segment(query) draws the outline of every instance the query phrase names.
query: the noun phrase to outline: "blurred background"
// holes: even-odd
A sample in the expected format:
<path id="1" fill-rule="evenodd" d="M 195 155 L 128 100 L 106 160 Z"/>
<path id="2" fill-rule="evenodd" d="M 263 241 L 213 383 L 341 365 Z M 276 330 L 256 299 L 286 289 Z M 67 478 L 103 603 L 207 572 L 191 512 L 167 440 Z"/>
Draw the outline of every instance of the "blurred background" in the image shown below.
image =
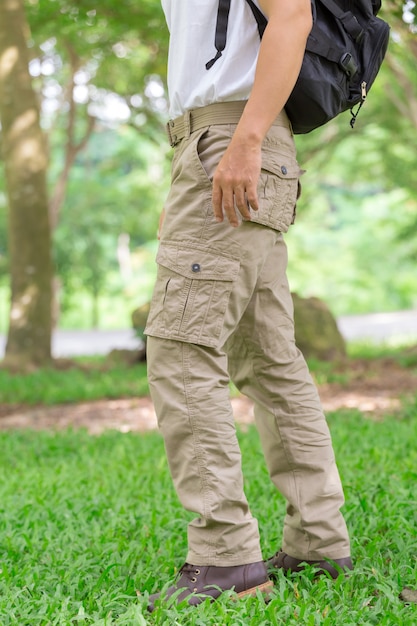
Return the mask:
<path id="1" fill-rule="evenodd" d="M 57 330 L 75 342 L 73 331 L 100 330 L 131 346 L 132 312 L 149 301 L 155 274 L 156 231 L 169 182 L 171 152 L 163 130 L 167 118 L 166 63 L 168 36 L 159 0 L 27 0 L 20 2 L 0 1 L 0 144 L 0 331 L 7 362 L 44 364 L 50 357 Z M 380 15 L 391 24 L 391 40 L 386 59 L 352 130 L 349 111 L 314 133 L 296 138 L 299 164 L 307 172 L 302 176 L 303 193 L 297 207 L 297 220 L 286 237 L 290 252 L 289 278 L 292 290 L 302 297 L 322 299 L 343 328 L 358 315 L 400 313 L 396 323 L 417 330 L 417 24 L 415 2 L 385 1 Z M 372 328 L 382 317 L 368 317 Z"/>

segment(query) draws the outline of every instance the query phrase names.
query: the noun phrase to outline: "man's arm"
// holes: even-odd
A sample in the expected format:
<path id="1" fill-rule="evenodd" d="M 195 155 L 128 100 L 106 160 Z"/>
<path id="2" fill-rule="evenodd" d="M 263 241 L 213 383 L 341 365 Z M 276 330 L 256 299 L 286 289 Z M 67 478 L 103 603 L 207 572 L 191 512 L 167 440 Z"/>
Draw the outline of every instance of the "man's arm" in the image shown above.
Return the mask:
<path id="1" fill-rule="evenodd" d="M 261 148 L 262 142 L 273 122 L 284 106 L 296 82 L 301 66 L 307 38 L 312 26 L 312 17 L 310 0 L 260 0 L 260 5 L 268 20 L 261 44 L 253 89 L 230 144 L 219 164 L 213 179 L 213 206 L 216 219 L 222 222 L 224 214 L 233 226 L 238 226 L 236 207 L 244 218 L 250 219 L 248 202 L 252 209 L 258 210 L 257 186 L 261 168 Z"/>

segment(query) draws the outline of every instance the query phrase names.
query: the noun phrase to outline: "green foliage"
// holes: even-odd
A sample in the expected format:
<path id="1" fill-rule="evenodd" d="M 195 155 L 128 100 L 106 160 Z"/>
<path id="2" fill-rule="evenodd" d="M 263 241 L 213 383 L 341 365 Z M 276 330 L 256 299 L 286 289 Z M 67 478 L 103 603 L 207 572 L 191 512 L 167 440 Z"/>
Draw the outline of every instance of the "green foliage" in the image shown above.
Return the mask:
<path id="1" fill-rule="evenodd" d="M 103 0 L 99 3 L 91 0 L 26 0 L 26 10 L 31 27 L 34 45 L 41 47 L 45 41 L 56 39 L 60 54 L 67 56 L 75 52 L 83 63 L 92 64 L 95 69 L 95 86 L 107 88 L 111 84 L 114 91 L 121 94 L 132 93 L 132 87 L 142 85 L 145 77 L 153 73 L 164 76 L 166 63 L 167 32 L 161 6 L 159 0 L 142 0 L 138 3 L 134 0 Z"/>
<path id="2" fill-rule="evenodd" d="M 112 123 L 121 118 L 140 130 L 142 135 L 155 140 L 154 133 L 162 128 L 161 112 L 165 115 L 167 106 L 164 86 L 165 80 L 168 33 L 159 0 L 146 0 L 139 3 L 130 0 L 95 2 L 59 0 L 27 0 L 26 9 L 32 36 L 30 43 L 34 57 L 31 66 L 32 73 L 36 78 L 35 83 L 44 101 L 44 123 L 46 128 L 53 128 L 62 120 L 66 129 L 73 127 L 75 121 L 85 114 Z"/>
<path id="3" fill-rule="evenodd" d="M 355 571 L 348 579 L 312 581 L 312 572 L 277 579 L 269 605 L 260 598 L 232 601 L 227 594 L 213 604 L 205 603 L 196 608 L 161 606 L 150 616 L 145 608 L 147 595 L 167 585 L 183 562 L 186 551 L 186 523 L 192 516 L 184 513 L 174 493 L 167 468 L 162 440 L 158 433 L 124 435 L 110 431 L 96 438 L 82 432 L 0 432 L 2 452 L 0 460 L 0 508 L 2 520 L 0 571 L 0 622 L 5 626 L 84 624 L 107 626 L 179 625 L 184 626 L 259 626 L 304 624 L 314 626 L 355 625 L 410 626 L 417 622 L 417 605 L 403 603 L 398 597 L 404 587 L 415 588 L 417 574 L 415 526 L 417 522 L 414 491 L 417 462 L 416 448 L 417 424 L 415 412 L 403 421 L 388 416 L 381 422 L 366 420 L 359 413 L 350 411 L 333 414 L 329 420 L 346 496 L 344 511 L 351 534 Z M 265 556 L 272 554 L 279 546 L 286 505 L 269 481 L 255 430 L 251 427 L 246 433 L 239 432 L 246 480 L 245 488 L 254 515 L 258 517 Z"/>
<path id="4" fill-rule="evenodd" d="M 156 272 L 155 255 L 156 240 L 132 251 L 131 272 L 128 276 L 122 277 L 119 271 L 108 274 L 106 278 L 105 292 L 100 295 L 97 304 L 99 324 L 101 328 L 130 328 L 132 324 L 132 312 L 139 306 L 150 301 Z M 61 314 L 59 320 L 60 329 L 90 329 L 92 324 L 92 306 L 91 293 L 80 287 L 81 281 L 77 283 L 74 279 L 73 274 L 68 272 L 68 282 L 61 294 Z M 1 304 L 0 300 L 0 315 L 1 313 Z"/>
<path id="5" fill-rule="evenodd" d="M 5 194 L 2 191 L 2 181 L 0 176 L 0 282 L 4 282 L 6 278 L 8 271 L 8 261 L 7 254 L 8 256 L 7 241 L 6 233 L 7 231 L 7 223 L 6 200 Z"/>
<path id="6" fill-rule="evenodd" d="M 373 192 L 371 185 L 359 185 L 350 189 L 338 185 L 316 186 L 313 172 L 309 179 L 316 194 L 299 205 L 297 222 L 286 238 L 290 250 L 289 263 L 289 277 L 292 290 L 304 296 L 316 296 L 324 299 L 334 314 L 357 313 L 410 309 L 416 305 L 417 279 L 413 255 L 407 254 L 408 246 L 399 247 L 396 240 L 399 230 L 407 224 L 416 205 L 414 201 L 408 200 L 403 191 L 397 190 L 387 193 Z"/>
<path id="7" fill-rule="evenodd" d="M 135 397 L 148 395 L 149 391 L 146 376 L 146 365 L 140 364 L 133 366 L 108 366 L 100 359 L 86 361 L 82 359 L 74 361 L 73 367 L 60 369 L 54 368 L 44 368 L 28 374 L 13 374 L 5 370 L 0 370 L 0 403 L 13 404 L 25 403 L 29 405 L 43 404 L 48 405 L 96 400 L 106 398 Z"/>
<path id="8" fill-rule="evenodd" d="M 167 171 L 165 153 L 148 140 L 138 141 L 137 131 L 125 125 L 116 131 L 104 128 L 94 134 L 87 149 L 80 154 L 72 170 L 65 200 L 54 238 L 56 267 L 63 286 L 63 297 L 62 304 L 65 311 L 74 295 L 77 302 L 79 292 L 89 291 L 95 299 L 104 292 L 111 293 L 111 285 L 115 283 L 119 299 L 123 299 L 123 287 L 132 279 L 134 259 L 126 258 L 127 268 L 118 265 L 118 251 L 121 236 L 126 239 L 123 253 L 133 253 L 138 246 L 144 246 L 148 240 L 155 238 L 159 218 L 167 188 Z"/>
<path id="9" fill-rule="evenodd" d="M 145 138 L 138 139 L 137 131 L 126 125 L 114 129 L 101 127 L 92 136 L 88 146 L 78 157 L 72 169 L 67 194 L 60 221 L 59 228 L 67 234 L 72 233 L 81 238 L 82 232 L 92 226 L 98 235 L 107 232 L 117 237 L 120 233 L 129 233 L 134 247 L 144 244 L 155 237 L 159 216 L 168 186 L 168 170 L 166 157 L 169 147 L 165 150 Z M 159 136 L 158 141 L 166 137 Z"/>
<path id="10" fill-rule="evenodd" d="M 387 97 L 394 83 L 390 67 L 384 66 L 357 120 L 354 130 L 349 127 L 349 112 L 345 113 L 322 129 L 296 139 L 300 164 L 308 169 L 303 179 L 303 192 L 298 207 L 296 224 L 287 237 L 290 249 L 290 261 L 289 272 L 292 289 L 305 296 L 315 295 L 323 298 L 335 314 L 406 309 L 416 307 L 417 276 L 415 272 L 417 214 L 417 135 L 411 117 L 398 114 L 398 104 L 406 101 L 405 95 L 399 91 L 396 97 Z M 417 84 L 414 80 L 413 85 L 417 96 Z M 393 42 L 393 53 L 397 54 L 396 46 Z"/>

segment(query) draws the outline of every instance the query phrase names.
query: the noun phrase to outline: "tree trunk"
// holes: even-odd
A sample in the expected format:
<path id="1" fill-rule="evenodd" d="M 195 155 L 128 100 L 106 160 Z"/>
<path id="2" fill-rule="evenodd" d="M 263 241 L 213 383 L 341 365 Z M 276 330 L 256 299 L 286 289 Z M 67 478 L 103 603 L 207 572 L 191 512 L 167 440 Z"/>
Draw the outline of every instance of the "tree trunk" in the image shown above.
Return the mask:
<path id="1" fill-rule="evenodd" d="M 40 127 L 38 102 L 32 84 L 28 68 L 29 58 L 26 42 L 28 31 L 22 0 L 0 0 L 0 115 L 3 137 L 3 151 L 9 209 L 8 232 L 11 275 L 11 305 L 5 364 L 15 367 L 24 368 L 46 364 L 51 358 L 51 287 L 52 279 L 51 238 L 46 180 L 47 162 L 47 151 L 45 138 Z"/>

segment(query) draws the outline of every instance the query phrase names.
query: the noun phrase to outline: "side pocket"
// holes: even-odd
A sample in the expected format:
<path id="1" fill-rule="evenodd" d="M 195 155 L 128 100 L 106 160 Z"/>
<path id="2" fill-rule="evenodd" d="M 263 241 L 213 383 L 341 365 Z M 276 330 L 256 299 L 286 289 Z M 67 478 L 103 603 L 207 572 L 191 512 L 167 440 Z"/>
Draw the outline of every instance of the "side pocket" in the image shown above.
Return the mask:
<path id="1" fill-rule="evenodd" d="M 217 347 L 222 331 L 229 298 L 240 267 L 239 261 L 197 247 L 166 243 L 162 243 L 157 254 L 158 274 L 145 333 L 149 335 L 193 343 L 210 347 Z"/>
<path id="2" fill-rule="evenodd" d="M 258 191 L 260 204 L 259 212 L 251 212 L 252 221 L 263 224 L 281 232 L 287 232 L 290 225 L 294 222 L 295 214 L 295 209 L 299 188 L 299 178 L 302 172 L 294 158 L 273 150 L 264 150 L 263 155 L 263 164 Z"/>
<path id="3" fill-rule="evenodd" d="M 214 173 L 220 160 L 230 143 L 232 135 L 229 125 L 209 126 L 206 131 L 199 136 L 195 154 L 196 158 L 201 169 L 209 181 L 211 186 Z"/>

